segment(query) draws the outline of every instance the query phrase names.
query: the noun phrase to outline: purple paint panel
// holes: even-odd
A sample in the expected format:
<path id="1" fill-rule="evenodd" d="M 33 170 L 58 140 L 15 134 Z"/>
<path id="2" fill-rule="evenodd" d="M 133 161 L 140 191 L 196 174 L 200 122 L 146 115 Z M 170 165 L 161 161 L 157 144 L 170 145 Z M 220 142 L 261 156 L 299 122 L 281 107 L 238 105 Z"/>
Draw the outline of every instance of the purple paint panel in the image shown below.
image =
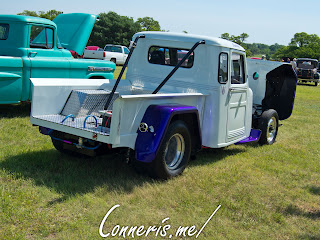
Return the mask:
<path id="1" fill-rule="evenodd" d="M 197 108 L 192 106 L 178 105 L 150 105 L 147 109 L 141 123 L 145 123 L 148 127 L 147 131 L 142 132 L 138 129 L 138 135 L 136 141 L 135 147 L 136 153 L 136 159 L 143 162 L 152 162 L 156 156 L 158 149 L 161 144 L 162 140 L 170 122 L 173 116 L 177 114 L 192 113 L 198 116 L 198 112 Z"/>
<path id="2" fill-rule="evenodd" d="M 242 140 L 234 144 L 243 144 L 251 142 L 255 142 L 259 140 L 261 133 L 261 131 L 256 129 L 251 129 L 250 135 L 249 137 Z"/>

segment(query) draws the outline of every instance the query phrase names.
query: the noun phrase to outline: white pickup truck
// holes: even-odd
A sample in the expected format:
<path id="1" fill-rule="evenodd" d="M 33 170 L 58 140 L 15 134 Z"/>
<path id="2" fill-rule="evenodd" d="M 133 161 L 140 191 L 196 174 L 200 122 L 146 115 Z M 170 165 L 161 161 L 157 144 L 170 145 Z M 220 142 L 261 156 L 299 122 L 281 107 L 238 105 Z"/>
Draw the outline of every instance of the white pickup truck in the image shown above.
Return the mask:
<path id="1" fill-rule="evenodd" d="M 257 141 L 261 144 L 274 144 L 278 131 L 279 121 L 289 118 L 293 108 L 297 78 L 291 65 L 259 60 L 246 60 L 245 50 L 239 45 L 222 39 L 196 35 L 159 32 L 143 32 L 133 35 L 134 41 L 127 60 L 117 80 L 95 79 L 91 81 L 76 79 L 54 79 L 50 80 L 32 79 L 33 89 L 33 98 L 31 116 L 31 123 L 40 126 L 40 132 L 50 136 L 56 149 L 62 152 L 74 152 L 92 155 L 99 153 L 107 154 L 114 148 L 124 148 L 134 167 L 140 171 L 144 171 L 153 177 L 167 179 L 181 174 L 189 161 L 202 147 L 219 148 L 238 143 Z M 182 50 L 188 50 L 187 54 L 180 60 L 177 53 Z M 120 80 L 127 65 L 126 80 Z"/>
<path id="2" fill-rule="evenodd" d="M 111 61 L 118 65 L 123 65 L 125 62 L 129 53 L 129 49 L 128 48 L 124 46 L 118 45 L 107 44 L 104 49 L 102 49 L 98 47 L 95 48 L 91 47 L 92 48 L 88 47 L 84 50 L 83 58 L 90 59 L 99 59 Z"/>

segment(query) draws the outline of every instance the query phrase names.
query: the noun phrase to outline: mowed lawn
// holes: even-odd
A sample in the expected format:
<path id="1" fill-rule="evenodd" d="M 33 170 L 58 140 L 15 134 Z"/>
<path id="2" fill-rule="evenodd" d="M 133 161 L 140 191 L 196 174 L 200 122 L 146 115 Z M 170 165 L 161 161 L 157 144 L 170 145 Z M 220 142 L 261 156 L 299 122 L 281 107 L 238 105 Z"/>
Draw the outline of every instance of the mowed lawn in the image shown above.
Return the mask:
<path id="1" fill-rule="evenodd" d="M 283 121 L 275 145 L 261 147 L 255 144 L 238 146 L 233 145 L 220 150 L 206 149 L 199 153 L 196 160 L 192 161 L 182 175 L 169 181 L 157 181 L 137 174 L 126 164 L 124 155 L 115 154 L 93 158 L 81 158 L 64 155 L 55 150 L 49 137 L 40 134 L 37 127 L 31 126 L 29 118 L 30 105 L 0 106 L 0 239 L 102 239 L 99 234 L 99 226 L 106 213 L 116 204 L 121 205 L 112 212 L 103 225 L 103 234 L 111 233 L 107 239 L 132 239 L 132 235 L 119 236 L 117 229 L 124 226 L 142 226 L 146 229 L 153 226 L 160 232 L 152 231 L 147 236 L 145 231 L 141 237 L 134 233 L 134 239 L 178 239 L 183 238 L 175 235 L 179 226 L 190 227 L 195 226 L 184 239 L 194 239 L 216 208 L 221 206 L 199 235 L 197 239 L 320 239 L 320 87 L 298 85 L 293 115 L 287 120 Z M 165 232 L 160 228 L 169 225 L 170 229 Z"/>

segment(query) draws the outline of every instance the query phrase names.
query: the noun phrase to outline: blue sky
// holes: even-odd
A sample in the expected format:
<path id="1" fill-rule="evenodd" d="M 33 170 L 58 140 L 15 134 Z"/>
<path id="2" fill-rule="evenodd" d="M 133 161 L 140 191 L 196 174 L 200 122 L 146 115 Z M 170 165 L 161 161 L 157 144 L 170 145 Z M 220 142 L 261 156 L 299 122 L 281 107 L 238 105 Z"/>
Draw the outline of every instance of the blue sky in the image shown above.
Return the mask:
<path id="1" fill-rule="evenodd" d="M 161 28 L 173 32 L 181 32 L 185 30 L 190 33 L 218 37 L 223 33 L 227 32 L 234 35 L 238 35 L 244 32 L 249 34 L 248 43 L 264 43 L 270 45 L 276 43 L 287 45 L 295 33 L 300 32 L 306 32 L 309 34 L 316 34 L 320 36 L 319 16 L 320 0 L 307 0 L 309 1 L 295 0 L 286 1 L 276 0 L 261 1 L 255 0 L 222 0 L 218 1 L 212 0 L 163 0 L 159 1 L 129 0 L 116 1 L 102 0 L 94 0 L 90 1 L 78 0 L 58 0 L 50 1 L 28 0 L 16 0 L 3 3 L 0 10 L 0 14 L 14 14 L 24 11 L 22 10 L 47 11 L 53 9 L 61 11 L 65 13 L 78 12 L 83 12 L 97 14 L 104 12 L 113 11 L 121 15 L 132 17 L 136 20 L 139 17 L 149 16 L 160 22 Z"/>

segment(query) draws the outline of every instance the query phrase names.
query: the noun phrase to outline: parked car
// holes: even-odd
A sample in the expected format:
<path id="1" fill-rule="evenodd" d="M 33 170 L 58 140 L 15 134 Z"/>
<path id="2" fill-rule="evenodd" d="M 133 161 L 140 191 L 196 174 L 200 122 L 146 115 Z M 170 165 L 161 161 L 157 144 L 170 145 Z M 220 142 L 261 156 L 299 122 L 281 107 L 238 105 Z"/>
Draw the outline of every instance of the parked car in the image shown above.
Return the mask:
<path id="1" fill-rule="evenodd" d="M 302 82 L 314 82 L 315 86 L 317 86 L 320 80 L 320 75 L 318 72 L 319 68 L 319 64 L 318 60 L 314 59 L 306 58 L 298 58 L 297 61 L 297 67 L 296 69 L 299 81 Z"/>
<path id="2" fill-rule="evenodd" d="M 90 46 L 86 47 L 84 51 L 83 58 L 90 59 L 98 59 L 107 60 L 119 65 L 123 65 L 125 62 L 129 52 L 128 48 L 124 46 L 118 45 L 107 44 L 104 49 L 101 48 L 97 46 Z"/>
<path id="3" fill-rule="evenodd" d="M 105 58 L 103 59 L 108 60 L 113 62 L 116 64 L 123 65 L 125 62 L 129 53 L 129 49 L 128 48 L 124 46 L 118 45 L 107 44 L 104 49 L 105 53 Z"/>
<path id="4" fill-rule="evenodd" d="M 88 59 L 100 59 L 104 60 L 105 56 L 104 50 L 101 48 L 97 46 L 87 46 L 86 48 L 85 46 L 84 52 L 82 56 L 83 58 Z"/>

